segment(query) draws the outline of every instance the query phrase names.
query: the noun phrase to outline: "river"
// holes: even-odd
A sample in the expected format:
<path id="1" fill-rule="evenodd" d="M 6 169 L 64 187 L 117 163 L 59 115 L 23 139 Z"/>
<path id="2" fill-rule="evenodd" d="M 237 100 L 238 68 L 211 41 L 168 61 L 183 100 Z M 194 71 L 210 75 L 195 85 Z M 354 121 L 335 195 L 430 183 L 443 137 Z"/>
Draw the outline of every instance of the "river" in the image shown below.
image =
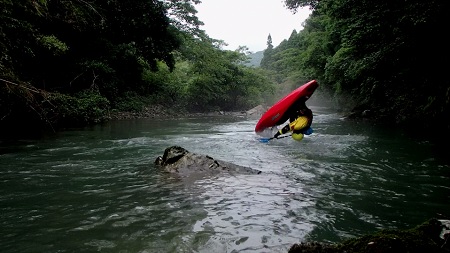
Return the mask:
<path id="1" fill-rule="evenodd" d="M 450 199 L 449 165 L 437 155 L 436 146 L 425 140 L 414 139 L 401 132 L 362 121 L 347 121 L 328 108 L 312 107 L 314 114 L 314 133 L 300 142 L 287 138 L 261 143 L 253 131 L 257 120 L 243 117 L 217 116 L 180 119 L 152 119 L 120 120 L 80 130 L 64 131 L 44 138 L 3 144 L 0 150 L 0 248 L 2 252 L 185 252 L 286 252 L 292 244 L 304 241 L 315 241 L 331 243 L 389 228 L 402 229 L 411 228 L 431 218 L 448 215 Z M 163 154 L 164 149 L 177 144 L 192 152 L 260 170 L 260 175 L 222 175 L 186 182 L 153 166 L 156 157 Z"/>

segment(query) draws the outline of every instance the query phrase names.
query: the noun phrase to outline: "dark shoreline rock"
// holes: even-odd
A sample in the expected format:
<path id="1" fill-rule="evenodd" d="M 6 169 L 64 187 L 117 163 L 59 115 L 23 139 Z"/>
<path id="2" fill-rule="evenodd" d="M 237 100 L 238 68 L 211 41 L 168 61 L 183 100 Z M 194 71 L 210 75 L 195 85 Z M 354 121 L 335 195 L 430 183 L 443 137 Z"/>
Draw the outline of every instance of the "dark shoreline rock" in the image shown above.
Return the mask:
<path id="1" fill-rule="evenodd" d="M 449 220 L 440 220 L 433 218 L 416 227 L 411 229 L 401 230 L 385 229 L 373 234 L 347 240 L 338 244 L 328 244 L 313 242 L 301 243 L 292 245 L 287 253 L 450 253 L 450 243 Z"/>

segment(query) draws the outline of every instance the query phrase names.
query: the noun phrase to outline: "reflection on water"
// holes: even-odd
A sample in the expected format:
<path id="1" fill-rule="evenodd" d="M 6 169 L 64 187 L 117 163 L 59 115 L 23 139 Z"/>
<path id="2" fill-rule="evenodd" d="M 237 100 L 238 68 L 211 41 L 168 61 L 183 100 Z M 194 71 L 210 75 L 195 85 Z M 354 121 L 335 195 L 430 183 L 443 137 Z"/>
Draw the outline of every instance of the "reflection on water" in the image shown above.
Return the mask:
<path id="1" fill-rule="evenodd" d="M 450 193 L 448 185 L 449 166 L 441 162 L 433 153 L 431 144 L 412 140 L 400 134 L 362 122 L 350 122 L 340 119 L 339 115 L 322 108 L 313 108 L 315 115 L 313 126 L 315 132 L 299 143 L 287 138 L 260 143 L 253 131 L 256 121 L 243 118 L 219 117 L 161 120 L 150 119 L 119 121 L 79 131 L 62 132 L 55 137 L 37 141 L 24 141 L 16 145 L 2 148 L 0 159 L 0 212 L 2 252 L 285 252 L 294 243 L 306 240 L 337 242 L 348 237 L 371 233 L 383 228 L 409 228 L 447 211 Z M 186 183 L 175 176 L 156 169 L 153 164 L 156 157 L 163 154 L 164 148 L 177 144 L 190 151 L 263 171 L 260 175 L 221 175 Z"/>

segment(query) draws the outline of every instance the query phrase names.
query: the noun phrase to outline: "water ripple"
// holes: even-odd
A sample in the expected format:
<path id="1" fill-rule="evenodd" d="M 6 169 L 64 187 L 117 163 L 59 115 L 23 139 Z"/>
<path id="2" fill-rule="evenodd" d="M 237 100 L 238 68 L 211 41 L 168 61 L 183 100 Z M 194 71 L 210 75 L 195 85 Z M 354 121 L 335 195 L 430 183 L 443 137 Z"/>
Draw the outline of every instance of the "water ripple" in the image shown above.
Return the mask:
<path id="1" fill-rule="evenodd" d="M 294 243 L 306 240 L 337 242 L 344 238 L 370 233 L 382 228 L 401 228 L 414 226 L 436 214 L 447 212 L 450 193 L 448 182 L 449 167 L 433 156 L 427 143 L 416 143 L 370 125 L 350 123 L 339 118 L 338 114 L 319 111 L 315 116 L 314 126 L 315 132 L 298 143 L 287 137 L 261 144 L 253 131 L 256 120 L 231 119 L 225 118 L 123 121 L 93 129 L 63 133 L 59 138 L 32 143 L 0 156 L 0 223 L 2 227 L 0 246 L 3 252 L 203 252 L 285 252 Z M 154 167 L 153 162 L 168 146 L 179 145 L 195 153 L 206 154 L 218 159 L 261 170 L 260 175 L 220 175 L 188 182 Z"/>

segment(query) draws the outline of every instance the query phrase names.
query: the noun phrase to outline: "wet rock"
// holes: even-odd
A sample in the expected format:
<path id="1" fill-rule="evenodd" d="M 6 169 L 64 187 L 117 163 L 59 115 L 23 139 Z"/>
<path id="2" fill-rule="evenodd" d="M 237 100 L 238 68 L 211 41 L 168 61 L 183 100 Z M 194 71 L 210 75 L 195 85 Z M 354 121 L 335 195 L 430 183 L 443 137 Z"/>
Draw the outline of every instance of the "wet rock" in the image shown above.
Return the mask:
<path id="1" fill-rule="evenodd" d="M 246 112 L 246 116 L 251 119 L 258 119 L 263 114 L 267 111 L 267 108 L 266 108 L 261 105 L 259 105 L 251 109 Z"/>
<path id="2" fill-rule="evenodd" d="M 163 157 L 158 156 L 155 161 L 155 165 L 162 168 L 168 172 L 175 173 L 183 177 L 202 177 L 216 175 L 220 173 L 237 174 L 260 174 L 261 171 L 253 169 L 252 168 L 238 165 L 224 161 L 215 159 L 210 156 L 192 153 L 179 146 L 172 146 L 165 149 Z"/>
<path id="3" fill-rule="evenodd" d="M 447 233 L 449 220 L 438 220 L 433 218 L 412 229 L 399 230 L 387 229 L 381 230 L 373 234 L 355 238 L 348 239 L 339 244 L 332 244 L 313 242 L 301 243 L 292 245 L 287 253 L 362 253 L 423 253 L 450 253 L 450 246 L 447 242 L 448 238 Z"/>

